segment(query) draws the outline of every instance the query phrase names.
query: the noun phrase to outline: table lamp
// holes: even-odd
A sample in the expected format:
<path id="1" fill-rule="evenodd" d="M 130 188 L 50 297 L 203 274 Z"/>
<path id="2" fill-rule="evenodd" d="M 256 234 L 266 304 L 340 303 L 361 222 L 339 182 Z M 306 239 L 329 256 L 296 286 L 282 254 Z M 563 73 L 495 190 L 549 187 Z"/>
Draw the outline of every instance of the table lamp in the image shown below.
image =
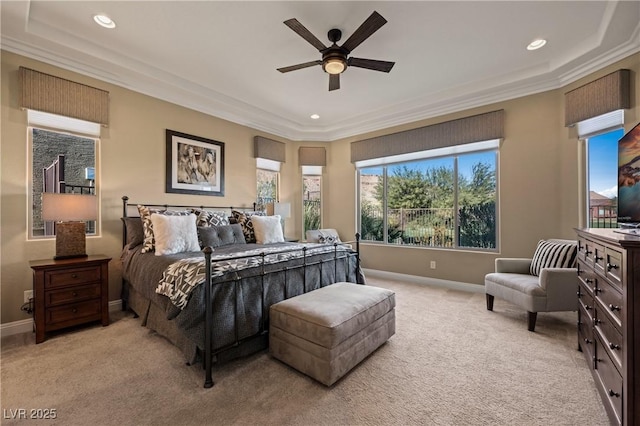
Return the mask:
<path id="1" fill-rule="evenodd" d="M 54 259 L 59 259 L 81 257 L 86 257 L 86 226 L 85 221 L 97 220 L 97 200 L 95 195 L 68 194 L 56 193 L 42 193 L 42 221 L 55 221 L 56 245 L 56 254 Z"/>

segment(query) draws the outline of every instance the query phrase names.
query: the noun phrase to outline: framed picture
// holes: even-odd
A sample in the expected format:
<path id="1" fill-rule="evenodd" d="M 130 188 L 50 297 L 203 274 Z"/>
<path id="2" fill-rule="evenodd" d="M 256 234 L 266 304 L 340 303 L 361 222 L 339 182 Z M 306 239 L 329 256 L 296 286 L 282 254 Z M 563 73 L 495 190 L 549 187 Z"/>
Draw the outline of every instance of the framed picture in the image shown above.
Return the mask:
<path id="1" fill-rule="evenodd" d="M 224 143 L 217 141 L 178 132 L 166 129 L 166 192 L 175 193 L 218 196 L 224 196 Z"/>

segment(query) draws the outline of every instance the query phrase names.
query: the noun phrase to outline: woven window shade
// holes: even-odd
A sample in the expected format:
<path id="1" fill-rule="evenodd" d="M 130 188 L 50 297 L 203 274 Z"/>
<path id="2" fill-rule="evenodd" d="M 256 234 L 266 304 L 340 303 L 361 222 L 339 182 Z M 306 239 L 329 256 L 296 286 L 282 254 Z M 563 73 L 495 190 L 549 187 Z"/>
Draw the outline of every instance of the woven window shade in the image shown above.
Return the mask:
<path id="1" fill-rule="evenodd" d="M 36 71 L 28 68 L 20 67 L 19 71 L 22 91 L 21 96 L 21 108 L 45 112 L 101 124 L 105 126 L 109 124 L 109 92 L 89 86 Z"/>
<path id="2" fill-rule="evenodd" d="M 304 166 L 326 166 L 326 149 L 323 147 L 299 147 L 299 165 Z"/>
<path id="3" fill-rule="evenodd" d="M 259 136 L 254 136 L 254 157 L 266 159 L 283 163 L 285 162 L 285 143 L 280 142 L 263 137 Z"/>
<path id="4" fill-rule="evenodd" d="M 617 110 L 630 108 L 630 71 L 626 69 L 621 69 L 575 89 L 565 94 L 565 126 L 571 126 L 581 121 Z"/>
<path id="5" fill-rule="evenodd" d="M 355 142 L 351 143 L 351 163 L 360 161 L 416 152 L 502 138 L 504 137 L 504 109 L 491 112 L 410 130 Z"/>

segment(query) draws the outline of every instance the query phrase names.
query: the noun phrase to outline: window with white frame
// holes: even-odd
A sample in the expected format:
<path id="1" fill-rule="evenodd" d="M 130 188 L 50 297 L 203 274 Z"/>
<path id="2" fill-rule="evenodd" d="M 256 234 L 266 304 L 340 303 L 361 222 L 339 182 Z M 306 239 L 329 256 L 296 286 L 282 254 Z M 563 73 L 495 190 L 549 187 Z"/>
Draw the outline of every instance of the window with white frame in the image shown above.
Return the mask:
<path id="1" fill-rule="evenodd" d="M 302 199 L 303 205 L 303 235 L 306 235 L 307 230 L 322 229 L 322 166 L 302 166 L 302 181 L 303 195 Z"/>
<path id="2" fill-rule="evenodd" d="M 28 154 L 31 176 L 29 183 L 29 238 L 53 237 L 55 233 L 55 223 L 42 221 L 42 192 L 49 192 L 98 195 L 99 175 L 96 168 L 98 153 L 100 125 L 67 117 L 30 110 L 28 110 Z M 86 221 L 86 235 L 97 235 L 99 231 L 98 221 Z"/>
<path id="3" fill-rule="evenodd" d="M 585 142 L 586 158 L 586 199 L 585 205 L 587 213 L 587 222 L 586 226 L 594 228 L 617 228 L 618 166 L 618 141 L 624 134 L 623 124 L 624 118 L 623 110 L 617 110 L 612 112 L 579 122 L 576 126 L 579 138 Z"/>
<path id="4" fill-rule="evenodd" d="M 364 241 L 373 241 L 386 244 L 454 248 L 495 250 L 497 246 L 497 198 L 498 140 L 449 147 L 442 149 L 365 161 L 356 164 L 359 184 L 359 231 Z"/>

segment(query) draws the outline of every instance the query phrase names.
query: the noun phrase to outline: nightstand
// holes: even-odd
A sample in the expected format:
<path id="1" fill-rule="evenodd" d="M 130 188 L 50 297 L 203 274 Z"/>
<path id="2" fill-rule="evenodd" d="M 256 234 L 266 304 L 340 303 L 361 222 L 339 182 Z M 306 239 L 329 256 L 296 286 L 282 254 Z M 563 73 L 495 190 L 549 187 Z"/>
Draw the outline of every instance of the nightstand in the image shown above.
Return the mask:
<path id="1" fill-rule="evenodd" d="M 50 259 L 29 261 L 29 265 L 33 269 L 34 315 L 36 338 L 36 344 L 44 341 L 46 332 L 65 328 L 95 321 L 101 321 L 103 326 L 107 326 L 109 322 L 108 299 L 108 264 L 112 258 L 102 255 L 94 255 L 89 257 L 56 260 Z"/>

